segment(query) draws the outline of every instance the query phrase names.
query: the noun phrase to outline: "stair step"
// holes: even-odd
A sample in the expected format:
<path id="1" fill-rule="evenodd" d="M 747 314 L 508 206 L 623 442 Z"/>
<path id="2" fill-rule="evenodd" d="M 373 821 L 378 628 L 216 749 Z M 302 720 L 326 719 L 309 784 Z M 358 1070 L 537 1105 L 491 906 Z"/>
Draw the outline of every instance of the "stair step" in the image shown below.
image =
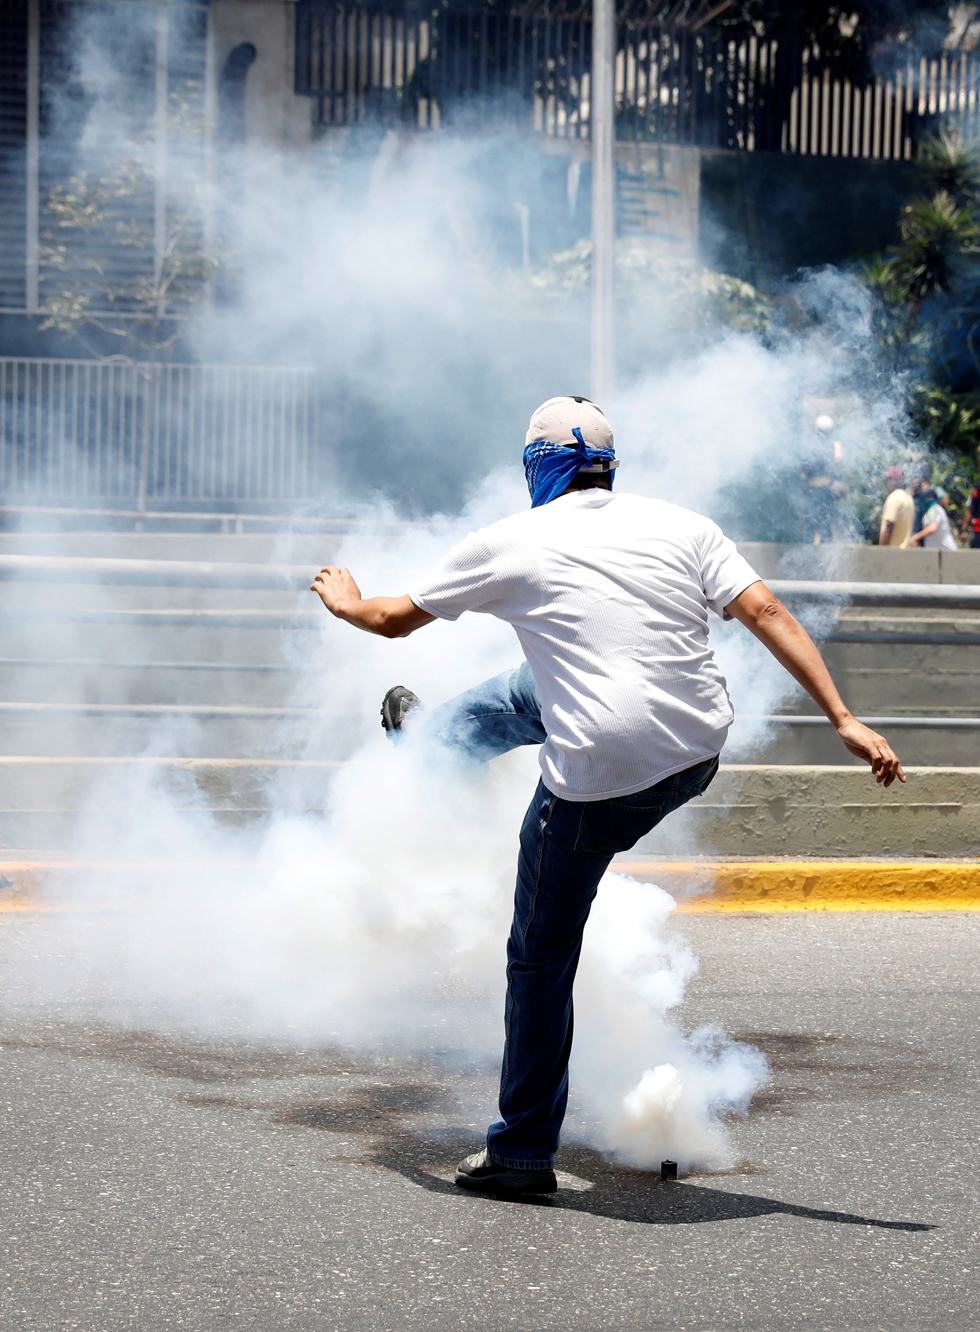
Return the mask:
<path id="1" fill-rule="evenodd" d="M 920 767 L 908 769 L 908 784 L 883 788 L 864 766 L 724 764 L 706 794 L 669 818 L 629 853 L 637 861 L 666 856 L 980 856 L 980 767 Z M 272 811 L 317 813 L 328 808 L 332 782 L 341 764 L 331 760 L 104 759 L 63 757 L 0 757 L 0 846 L 10 853 L 71 853 L 81 827 L 99 833 L 109 856 L 115 828 L 137 824 L 145 801 L 162 792 L 170 807 L 190 814 L 209 809 L 219 822 L 246 825 L 267 818 Z"/>

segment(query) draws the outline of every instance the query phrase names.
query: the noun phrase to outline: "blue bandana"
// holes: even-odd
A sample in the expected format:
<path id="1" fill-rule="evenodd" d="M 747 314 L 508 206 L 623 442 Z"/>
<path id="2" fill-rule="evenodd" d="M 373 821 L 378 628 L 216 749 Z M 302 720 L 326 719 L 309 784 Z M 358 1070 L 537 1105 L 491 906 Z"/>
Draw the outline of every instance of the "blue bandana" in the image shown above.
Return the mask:
<path id="1" fill-rule="evenodd" d="M 526 447 L 523 457 L 525 471 L 533 508 L 547 503 L 564 493 L 573 478 L 584 467 L 589 467 L 597 461 L 614 461 L 616 452 L 610 448 L 594 448 L 584 443 L 580 428 L 575 427 L 572 432 L 579 443 L 577 449 L 543 440 L 533 442 Z M 610 487 L 613 483 L 614 472 L 610 470 Z"/>

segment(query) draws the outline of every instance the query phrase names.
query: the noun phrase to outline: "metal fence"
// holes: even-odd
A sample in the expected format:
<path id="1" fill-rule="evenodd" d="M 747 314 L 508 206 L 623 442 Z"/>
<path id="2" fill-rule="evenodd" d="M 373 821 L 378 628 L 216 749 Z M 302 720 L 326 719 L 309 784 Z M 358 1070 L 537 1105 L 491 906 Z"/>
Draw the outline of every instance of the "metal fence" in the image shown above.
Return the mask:
<path id="1" fill-rule="evenodd" d="M 617 134 L 620 139 L 697 145 L 701 147 L 879 159 L 911 158 L 923 136 L 943 125 L 961 130 L 968 142 L 980 139 L 980 53 L 953 53 L 934 59 L 905 56 L 886 74 L 871 77 L 848 60 L 786 36 L 731 35 L 731 29 L 694 31 L 671 25 L 625 21 L 619 23 L 616 71 Z M 532 12 L 424 8 L 382 0 L 298 0 L 294 91 L 316 100 L 315 119 L 322 125 L 377 123 L 426 129 L 450 125 L 482 113 L 491 100 L 502 103 L 517 120 L 551 137 L 588 138 L 591 88 L 591 21 Z"/>
<path id="2" fill-rule="evenodd" d="M 141 508 L 158 503 L 298 501 L 323 491 L 328 461 L 321 436 L 321 406 L 317 376 L 311 369 L 172 364 L 151 365 L 81 360 L 0 358 L 0 494 L 6 499 L 130 502 Z"/>

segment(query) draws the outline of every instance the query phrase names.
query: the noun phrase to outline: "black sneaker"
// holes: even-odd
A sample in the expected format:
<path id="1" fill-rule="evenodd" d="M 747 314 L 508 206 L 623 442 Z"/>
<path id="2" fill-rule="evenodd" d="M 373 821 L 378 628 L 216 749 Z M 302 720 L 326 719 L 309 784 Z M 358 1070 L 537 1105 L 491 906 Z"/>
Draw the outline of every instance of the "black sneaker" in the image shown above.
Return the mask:
<path id="1" fill-rule="evenodd" d="M 507 1195 L 557 1192 L 557 1181 L 553 1170 L 536 1168 L 518 1169 L 503 1166 L 492 1160 L 486 1148 L 480 1152 L 464 1158 L 457 1167 L 455 1174 L 455 1183 L 464 1189 L 496 1192 Z"/>
<path id="2" fill-rule="evenodd" d="M 385 695 L 382 703 L 381 712 L 382 725 L 386 733 L 401 731 L 408 713 L 421 704 L 419 698 L 409 689 L 401 685 L 391 688 Z"/>

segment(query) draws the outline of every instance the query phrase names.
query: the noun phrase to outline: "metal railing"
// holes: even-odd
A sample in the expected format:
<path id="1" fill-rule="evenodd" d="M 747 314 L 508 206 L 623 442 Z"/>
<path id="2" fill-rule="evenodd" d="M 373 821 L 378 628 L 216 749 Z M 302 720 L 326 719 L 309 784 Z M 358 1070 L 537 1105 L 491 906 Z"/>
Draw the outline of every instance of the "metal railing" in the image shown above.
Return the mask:
<path id="1" fill-rule="evenodd" d="M 327 459 L 321 432 L 320 386 L 313 370 L 295 368 L 133 363 L 3 357 L 0 361 L 0 495 L 5 499 L 131 502 L 139 511 L 152 502 L 295 501 L 321 492 Z"/>
<path id="2" fill-rule="evenodd" d="M 887 75 L 871 76 L 845 57 L 823 54 L 816 45 L 784 35 L 732 35 L 731 29 L 693 31 L 679 26 L 625 20 L 618 24 L 616 75 L 617 134 L 620 139 L 732 149 L 875 159 L 909 159 L 924 136 L 942 125 L 962 131 L 969 142 L 980 137 L 980 53 L 953 52 L 936 59 L 903 56 Z M 552 137 L 589 138 L 592 23 L 587 19 L 521 10 L 421 7 L 412 0 L 298 0 L 294 91 L 315 99 L 315 120 L 322 125 L 384 124 L 426 129 L 466 122 L 495 100 L 526 126 Z"/>
<path id="3" fill-rule="evenodd" d="M 227 561 L 201 561 L 0 554 L 0 582 L 14 581 L 143 586 L 308 590 L 311 572 L 307 565 L 252 564 Z M 844 609 L 850 607 L 875 607 L 980 610 L 980 585 L 821 581 L 778 579 L 767 584 L 776 596 L 794 604 L 813 604 Z"/>

